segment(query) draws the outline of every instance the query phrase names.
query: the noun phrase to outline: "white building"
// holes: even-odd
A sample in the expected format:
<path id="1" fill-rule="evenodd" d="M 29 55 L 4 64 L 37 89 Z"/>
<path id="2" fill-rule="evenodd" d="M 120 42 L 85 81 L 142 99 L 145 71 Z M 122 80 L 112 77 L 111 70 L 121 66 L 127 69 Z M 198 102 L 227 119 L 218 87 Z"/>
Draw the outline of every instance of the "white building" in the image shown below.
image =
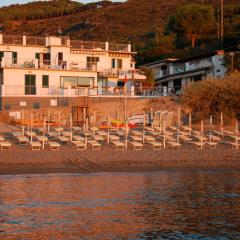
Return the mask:
<path id="1" fill-rule="evenodd" d="M 213 78 L 221 78 L 226 74 L 227 70 L 226 66 L 224 64 L 224 52 L 220 51 L 202 55 L 201 55 L 184 59 L 175 59 L 171 58 L 151 63 L 144 65 L 152 69 L 154 75 L 155 81 L 155 86 L 163 91 L 164 94 L 168 94 L 168 93 L 173 91 L 177 93 L 181 93 L 181 90 L 189 84 L 189 83 L 202 80 L 210 77 Z"/>
<path id="2" fill-rule="evenodd" d="M 135 64 L 134 57 L 136 53 L 131 51 L 131 44 L 114 44 L 107 42 L 89 42 L 77 40 L 70 40 L 69 37 L 55 37 L 51 36 L 45 37 L 16 36 L 0 34 L 0 55 L 1 69 L 0 73 L 1 91 L 1 99 L 8 98 L 24 97 L 23 101 L 27 97 L 51 97 L 55 96 L 70 97 L 101 94 L 105 91 L 113 91 L 113 88 L 122 82 L 122 76 L 135 72 Z"/>

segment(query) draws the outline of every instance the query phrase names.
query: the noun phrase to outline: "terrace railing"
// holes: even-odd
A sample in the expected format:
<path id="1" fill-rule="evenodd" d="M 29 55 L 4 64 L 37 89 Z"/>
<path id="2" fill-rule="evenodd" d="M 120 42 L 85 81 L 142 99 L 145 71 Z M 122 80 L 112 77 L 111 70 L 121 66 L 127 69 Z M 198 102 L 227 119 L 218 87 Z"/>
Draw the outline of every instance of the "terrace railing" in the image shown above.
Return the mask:
<path id="1" fill-rule="evenodd" d="M 42 46 L 45 46 L 46 44 L 46 38 L 44 37 L 26 36 L 26 45 Z"/>
<path id="2" fill-rule="evenodd" d="M 3 36 L 2 39 L 3 44 L 16 45 L 23 45 L 23 37 L 19 35 L 4 35 L 6 34 L 2 35 Z"/>
<path id="3" fill-rule="evenodd" d="M 105 42 L 97 42 L 85 41 L 75 40 L 71 40 L 71 46 L 72 48 L 83 49 L 93 50 L 94 49 L 101 50 L 105 50 Z"/>

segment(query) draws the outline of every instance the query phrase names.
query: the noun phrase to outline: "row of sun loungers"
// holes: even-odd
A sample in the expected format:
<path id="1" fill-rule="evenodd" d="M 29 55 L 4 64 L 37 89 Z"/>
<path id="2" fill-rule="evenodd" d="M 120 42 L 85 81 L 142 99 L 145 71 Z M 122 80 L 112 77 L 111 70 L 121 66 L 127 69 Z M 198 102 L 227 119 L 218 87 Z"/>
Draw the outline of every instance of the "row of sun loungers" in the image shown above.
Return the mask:
<path id="1" fill-rule="evenodd" d="M 80 127 L 73 127 L 74 131 L 66 131 L 63 127 L 52 129 L 44 135 L 38 135 L 36 131 L 32 131 L 22 132 L 13 132 L 12 134 L 15 141 L 20 145 L 30 145 L 32 150 L 39 150 L 43 148 L 43 146 L 48 145 L 50 150 L 59 150 L 61 145 L 66 145 L 71 143 L 76 146 L 76 150 L 85 150 L 88 146 L 93 150 L 99 150 L 104 142 L 109 143 L 117 150 L 124 150 L 128 144 L 133 150 L 141 150 L 144 146 L 145 143 L 151 145 L 153 150 L 159 150 L 166 147 L 166 146 L 172 149 L 176 148 L 179 149 L 182 144 L 190 144 L 195 145 L 197 149 L 201 149 L 208 148 L 213 149 L 217 147 L 217 144 L 223 140 L 223 136 L 218 132 L 213 131 L 207 135 L 202 134 L 200 131 L 194 130 L 193 131 L 187 126 L 181 126 L 180 130 L 174 126 L 170 126 L 165 130 L 155 128 L 147 127 L 143 130 L 130 130 L 127 135 L 127 140 L 126 137 L 125 129 L 116 129 L 100 130 L 96 127 L 91 128 L 91 131 L 87 132 L 81 131 Z M 236 139 L 236 136 L 231 136 L 232 132 L 227 133 L 225 130 L 224 135 L 231 139 L 227 142 L 224 143 L 228 143 L 235 149 L 240 149 L 240 139 Z M 12 146 L 5 141 L 4 137 L 0 136 L 0 143 L 3 142 L 2 147 L 0 145 L 0 149 L 8 149 Z M 39 129 L 39 134 L 45 131 L 40 129 Z"/>

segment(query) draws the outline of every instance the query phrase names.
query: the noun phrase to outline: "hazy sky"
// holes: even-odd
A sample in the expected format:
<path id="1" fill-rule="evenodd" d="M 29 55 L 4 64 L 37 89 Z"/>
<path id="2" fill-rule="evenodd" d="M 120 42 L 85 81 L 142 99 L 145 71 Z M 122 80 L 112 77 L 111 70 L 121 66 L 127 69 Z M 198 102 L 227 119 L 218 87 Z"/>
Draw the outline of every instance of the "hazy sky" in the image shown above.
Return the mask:
<path id="1" fill-rule="evenodd" d="M 20 3 L 24 3 L 31 2 L 31 0 L 4 0 L 0 0 L 0 6 L 7 6 L 7 5 L 19 3 L 20 5 Z M 74 0 L 77 1 L 84 3 L 95 2 L 100 1 L 98 0 Z M 122 2 L 126 0 L 111 0 L 114 2 L 118 2 L 122 1 Z M 35 0 L 32 0 L 33 1 Z"/>

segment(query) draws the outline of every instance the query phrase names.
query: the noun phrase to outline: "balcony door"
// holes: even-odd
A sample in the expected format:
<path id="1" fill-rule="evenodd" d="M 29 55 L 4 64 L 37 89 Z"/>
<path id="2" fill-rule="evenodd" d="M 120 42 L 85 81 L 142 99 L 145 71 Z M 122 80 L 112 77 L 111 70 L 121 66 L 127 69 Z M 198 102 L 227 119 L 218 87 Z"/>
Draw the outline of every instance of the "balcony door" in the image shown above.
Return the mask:
<path id="1" fill-rule="evenodd" d="M 25 75 L 25 95 L 36 95 L 36 75 Z"/>

